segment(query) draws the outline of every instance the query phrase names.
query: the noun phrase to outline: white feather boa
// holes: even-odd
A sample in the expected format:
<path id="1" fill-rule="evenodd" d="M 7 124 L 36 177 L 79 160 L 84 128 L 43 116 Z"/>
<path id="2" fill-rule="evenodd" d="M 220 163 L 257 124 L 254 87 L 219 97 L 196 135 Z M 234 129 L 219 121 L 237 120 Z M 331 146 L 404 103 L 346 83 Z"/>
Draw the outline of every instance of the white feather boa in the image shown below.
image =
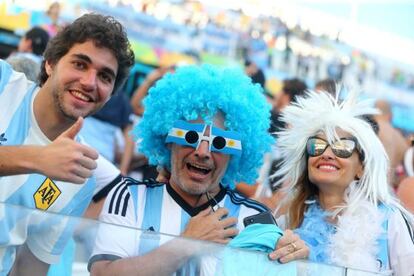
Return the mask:
<path id="1" fill-rule="evenodd" d="M 343 208 L 341 213 L 337 217 L 337 230 L 335 234 L 331 235 L 330 241 L 327 249 L 331 262 L 337 265 L 371 271 L 378 271 L 379 267 L 377 256 L 379 252 L 379 238 L 384 232 L 383 223 L 385 219 L 385 214 L 378 207 L 374 205 L 368 200 L 363 198 L 359 199 L 354 197 L 356 184 L 352 183 L 348 190 L 348 195 L 345 201 L 347 207 Z M 355 208 L 349 208 L 349 206 L 355 206 Z"/>

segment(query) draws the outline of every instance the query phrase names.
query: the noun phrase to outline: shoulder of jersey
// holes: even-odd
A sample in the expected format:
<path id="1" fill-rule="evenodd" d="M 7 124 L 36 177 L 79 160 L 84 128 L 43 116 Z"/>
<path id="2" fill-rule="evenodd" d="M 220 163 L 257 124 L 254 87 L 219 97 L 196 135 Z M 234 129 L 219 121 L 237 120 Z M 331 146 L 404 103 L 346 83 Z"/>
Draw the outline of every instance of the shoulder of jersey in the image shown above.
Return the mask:
<path id="1" fill-rule="evenodd" d="M 234 204 L 239 205 L 244 205 L 249 208 L 252 208 L 260 212 L 270 211 L 268 207 L 261 203 L 255 200 L 251 199 L 248 198 L 238 192 L 233 190 L 227 189 L 226 193 Z"/>
<path id="2" fill-rule="evenodd" d="M 148 179 L 140 181 L 130 177 L 123 177 L 122 182 L 125 184 L 123 185 L 132 186 L 137 186 L 144 185 L 148 187 L 157 187 L 162 186 L 167 184 L 159 182 L 154 179 Z"/>
<path id="3" fill-rule="evenodd" d="M 129 199 L 130 199 L 131 195 L 130 191 L 128 189 L 129 187 L 138 186 L 146 186 L 146 188 L 152 188 L 159 187 L 165 185 L 165 183 L 161 183 L 156 181 L 152 179 L 141 181 L 139 181 L 129 177 L 123 177 L 121 181 L 117 185 L 113 187 L 112 196 L 111 196 L 107 212 L 110 214 L 125 216 L 127 211 Z"/>

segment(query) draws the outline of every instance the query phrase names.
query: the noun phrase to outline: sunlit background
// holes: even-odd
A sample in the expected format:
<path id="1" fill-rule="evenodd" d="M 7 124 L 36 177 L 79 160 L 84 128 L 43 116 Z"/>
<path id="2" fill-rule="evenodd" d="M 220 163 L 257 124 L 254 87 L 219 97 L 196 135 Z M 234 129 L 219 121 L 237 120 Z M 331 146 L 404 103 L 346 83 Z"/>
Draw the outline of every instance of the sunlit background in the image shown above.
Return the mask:
<path id="1" fill-rule="evenodd" d="M 117 1 L 94 1 L 72 0 L 58 2 L 62 5 L 60 20 L 63 25 L 86 12 L 93 11 L 115 16 L 126 26 L 137 58 L 133 73 L 148 73 L 153 67 L 204 62 L 222 65 L 234 65 L 241 66 L 246 58 L 251 60 L 264 70 L 267 79 L 266 88 L 270 94 L 278 94 L 283 79 L 297 76 L 305 80 L 310 88 L 322 78 L 333 77 L 348 87 L 362 90 L 367 96 L 388 99 L 392 104 L 394 116 L 393 121 L 394 125 L 407 133 L 414 132 L 414 36 L 414 1 L 298 1 L 242 0 L 158 1 Z M 33 25 L 42 25 L 45 11 L 53 1 L 9 1 L 0 0 L 0 46 L 2 58 L 16 46 L 20 36 Z M 125 91 L 130 94 L 139 81 L 140 76 L 131 76 Z"/>

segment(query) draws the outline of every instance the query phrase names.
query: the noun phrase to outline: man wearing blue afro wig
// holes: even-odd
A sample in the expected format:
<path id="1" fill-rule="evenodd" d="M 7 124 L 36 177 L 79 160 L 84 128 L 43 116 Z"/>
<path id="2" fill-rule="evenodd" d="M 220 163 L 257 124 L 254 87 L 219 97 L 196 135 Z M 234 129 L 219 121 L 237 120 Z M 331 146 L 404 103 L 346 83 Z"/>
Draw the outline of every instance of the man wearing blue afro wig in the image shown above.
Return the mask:
<path id="1" fill-rule="evenodd" d="M 226 244 L 244 228 L 243 218 L 270 210 L 254 200 L 248 199 L 232 190 L 236 182 L 241 181 L 252 183 L 257 179 L 264 153 L 269 150 L 273 141 L 268 132 L 270 121 L 270 107 L 267 103 L 259 85 L 253 85 L 251 81 L 240 69 L 218 68 L 206 65 L 180 67 L 173 73 L 168 73 L 151 88 L 144 102 L 145 110 L 142 120 L 134 131 L 140 140 L 140 151 L 147 156 L 151 164 L 162 166 L 171 172 L 168 184 L 151 181 L 139 182 L 127 177 L 114 188 L 108 196 L 100 218 L 108 224 L 101 224 L 97 236 L 95 249 L 89 262 L 92 274 L 101 275 L 122 275 L 121 270 L 127 275 L 132 275 L 139 266 L 141 275 L 169 275 L 177 271 L 200 271 L 200 267 L 194 269 L 194 261 L 189 261 L 191 256 L 200 253 L 198 249 L 180 245 L 179 241 L 165 243 L 164 239 L 157 239 L 150 246 L 147 239 L 142 241 L 136 246 L 136 231 L 113 228 L 113 224 L 121 224 L 131 227 L 195 239 L 210 241 Z M 294 253 L 290 248 L 300 249 L 305 245 L 291 232 L 286 232 L 279 241 L 274 252 L 282 262 L 305 257 Z M 181 267 L 184 262 L 189 270 Z"/>
<path id="2" fill-rule="evenodd" d="M 167 135 L 178 120 L 191 121 L 200 119 L 210 125 L 216 115 L 224 116 L 224 125 L 220 127 L 238 134 L 241 142 L 241 150 L 239 155 L 231 155 L 227 169 L 221 181 L 222 185 L 234 188 L 235 183 L 242 181 L 249 183 L 254 183 L 258 176 L 258 170 L 262 164 L 263 154 L 268 151 L 273 140 L 268 133 L 270 113 L 270 107 L 263 96 L 260 86 L 253 85 L 250 79 L 237 69 L 219 69 L 215 67 L 205 65 L 200 67 L 194 66 L 181 67 L 175 73 L 167 75 L 150 90 L 149 95 L 144 101 L 145 111 L 142 120 L 137 129 L 137 134 L 141 138 L 140 151 L 148 157 L 151 164 L 158 165 L 171 168 L 171 146 L 165 142 Z"/>

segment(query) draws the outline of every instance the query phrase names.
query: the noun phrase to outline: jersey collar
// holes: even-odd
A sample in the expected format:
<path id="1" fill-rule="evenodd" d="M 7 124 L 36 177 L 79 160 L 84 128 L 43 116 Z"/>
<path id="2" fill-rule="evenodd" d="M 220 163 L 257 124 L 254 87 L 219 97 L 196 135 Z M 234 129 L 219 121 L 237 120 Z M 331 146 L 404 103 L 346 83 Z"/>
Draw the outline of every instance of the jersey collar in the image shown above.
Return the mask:
<path id="1" fill-rule="evenodd" d="M 166 184 L 166 187 L 169 194 L 179 206 L 187 212 L 191 217 L 195 216 L 201 211 L 207 208 L 208 207 L 214 207 L 221 201 L 222 201 L 226 193 L 226 188 L 225 188 L 220 185 L 220 191 L 218 192 L 216 196 L 212 197 L 210 200 L 203 204 L 199 206 L 195 207 L 193 207 L 186 202 L 169 184 Z"/>

